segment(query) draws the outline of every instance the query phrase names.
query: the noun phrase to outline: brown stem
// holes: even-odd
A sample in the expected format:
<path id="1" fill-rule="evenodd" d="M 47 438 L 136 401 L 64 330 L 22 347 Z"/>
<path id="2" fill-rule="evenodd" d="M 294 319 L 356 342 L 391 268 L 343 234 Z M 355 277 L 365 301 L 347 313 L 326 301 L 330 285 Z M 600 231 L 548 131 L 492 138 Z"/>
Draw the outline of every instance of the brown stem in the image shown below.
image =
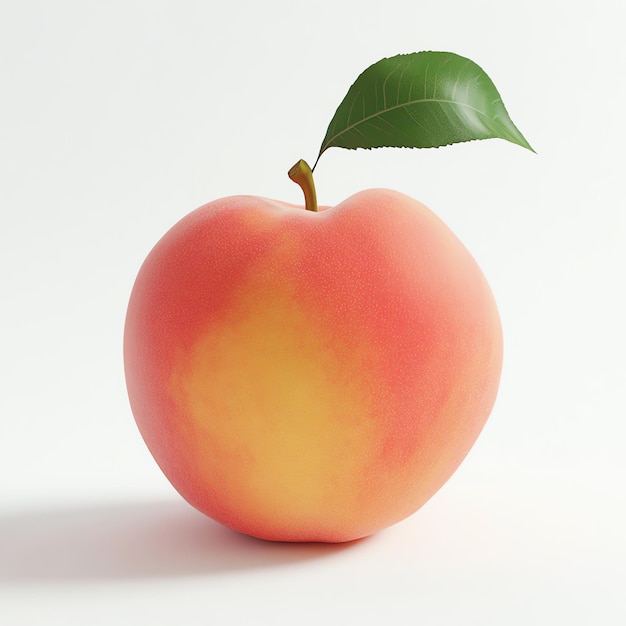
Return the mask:
<path id="1" fill-rule="evenodd" d="M 317 212 L 318 208 L 317 203 L 315 187 L 311 169 L 305 161 L 301 159 L 289 170 L 288 174 L 290 179 L 298 184 L 303 191 L 305 199 L 305 208 L 310 211 Z"/>

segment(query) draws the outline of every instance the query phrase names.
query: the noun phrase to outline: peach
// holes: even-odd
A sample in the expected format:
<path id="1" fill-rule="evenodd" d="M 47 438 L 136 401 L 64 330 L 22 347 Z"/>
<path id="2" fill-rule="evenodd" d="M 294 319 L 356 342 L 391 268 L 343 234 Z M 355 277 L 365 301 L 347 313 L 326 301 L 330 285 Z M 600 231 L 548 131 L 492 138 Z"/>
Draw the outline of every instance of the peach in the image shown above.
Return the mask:
<path id="1" fill-rule="evenodd" d="M 128 393 L 137 425 L 152 455 L 173 486 L 189 503 L 212 518 L 240 532 L 268 540 L 342 542 L 367 536 L 414 513 L 444 484 L 465 457 L 483 427 L 496 398 L 502 359 L 502 336 L 498 313 L 490 288 L 474 259 L 449 228 L 422 203 L 390 190 L 370 190 L 356 194 L 340 204 L 315 212 L 269 199 L 246 196 L 230 197 L 206 204 L 181 220 L 158 242 L 141 267 L 130 298 L 125 328 L 124 351 Z"/>

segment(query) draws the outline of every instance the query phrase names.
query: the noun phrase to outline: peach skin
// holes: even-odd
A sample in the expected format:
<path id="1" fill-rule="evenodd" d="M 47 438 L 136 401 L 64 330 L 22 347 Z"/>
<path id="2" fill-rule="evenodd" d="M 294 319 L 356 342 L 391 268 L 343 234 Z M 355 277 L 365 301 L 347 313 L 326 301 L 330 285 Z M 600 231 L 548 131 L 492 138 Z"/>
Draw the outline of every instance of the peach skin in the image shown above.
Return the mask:
<path id="1" fill-rule="evenodd" d="M 235 196 L 208 203 L 182 219 L 153 248 L 139 271 L 128 306 L 124 340 L 125 371 L 131 407 L 143 439 L 166 477 L 189 503 L 212 518 L 240 532 L 267 540 L 341 542 L 368 536 L 413 514 L 446 482 L 474 444 L 495 402 L 502 361 L 502 335 L 497 309 L 488 284 L 474 259 L 449 228 L 424 205 L 396 191 L 369 189 L 333 207 L 315 211 L 259 197 Z"/>

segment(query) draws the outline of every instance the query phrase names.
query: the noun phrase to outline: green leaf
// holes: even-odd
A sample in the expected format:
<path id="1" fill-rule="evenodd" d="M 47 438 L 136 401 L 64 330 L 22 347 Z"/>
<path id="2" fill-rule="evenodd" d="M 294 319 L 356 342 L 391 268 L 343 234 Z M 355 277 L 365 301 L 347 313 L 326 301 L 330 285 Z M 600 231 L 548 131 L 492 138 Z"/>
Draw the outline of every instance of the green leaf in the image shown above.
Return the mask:
<path id="1" fill-rule="evenodd" d="M 386 58 L 372 65 L 359 76 L 336 111 L 322 143 L 318 157 L 329 147 L 358 148 L 401 147 L 421 148 L 436 147 L 466 141 L 491 138 L 501 138 L 531 150 L 532 148 L 510 119 L 495 85 L 483 70 L 471 60 L 452 53 L 426 51 Z"/>

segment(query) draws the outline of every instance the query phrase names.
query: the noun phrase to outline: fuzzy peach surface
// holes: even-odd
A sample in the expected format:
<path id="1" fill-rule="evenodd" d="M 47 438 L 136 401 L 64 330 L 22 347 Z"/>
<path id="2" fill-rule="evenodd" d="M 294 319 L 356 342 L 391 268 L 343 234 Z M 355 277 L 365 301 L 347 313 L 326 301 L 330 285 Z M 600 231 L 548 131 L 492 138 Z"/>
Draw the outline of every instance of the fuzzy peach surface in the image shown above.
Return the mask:
<path id="1" fill-rule="evenodd" d="M 502 358 L 502 337 L 498 314 L 490 289 L 472 256 L 443 222 L 419 202 L 391 190 L 369 190 L 318 213 L 264 198 L 237 196 L 208 203 L 181 220 L 155 246 L 141 268 L 131 295 L 126 321 L 124 349 L 128 391 L 135 420 L 151 453 L 171 483 L 189 503 L 218 521 L 241 532 L 268 540 L 341 542 L 367 536 L 412 514 L 442 486 L 466 455 L 486 421 L 496 397 Z"/>

